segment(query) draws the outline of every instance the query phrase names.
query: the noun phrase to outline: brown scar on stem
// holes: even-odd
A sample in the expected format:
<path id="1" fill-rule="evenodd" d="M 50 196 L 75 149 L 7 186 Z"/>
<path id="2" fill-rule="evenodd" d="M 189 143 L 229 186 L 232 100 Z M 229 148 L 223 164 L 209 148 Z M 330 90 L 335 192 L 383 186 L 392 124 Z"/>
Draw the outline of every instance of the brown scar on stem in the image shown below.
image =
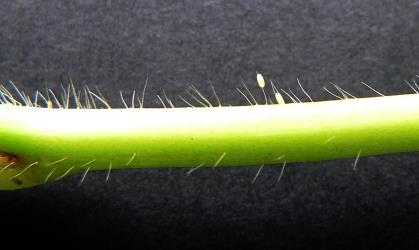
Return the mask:
<path id="1" fill-rule="evenodd" d="M 9 153 L 3 152 L 1 153 L 0 154 L 0 166 L 4 166 L 9 164 L 14 163 L 17 161 L 17 156 Z"/>
<path id="2" fill-rule="evenodd" d="M 4 152 L 0 153 L 0 166 L 3 166 L 3 169 L 0 170 L 3 170 L 9 167 L 14 167 L 15 163 L 17 162 L 18 158 L 17 156 L 10 153 L 9 153 Z M 16 178 L 12 178 L 11 181 L 12 181 L 17 185 L 22 185 L 23 183 L 20 179 Z"/>

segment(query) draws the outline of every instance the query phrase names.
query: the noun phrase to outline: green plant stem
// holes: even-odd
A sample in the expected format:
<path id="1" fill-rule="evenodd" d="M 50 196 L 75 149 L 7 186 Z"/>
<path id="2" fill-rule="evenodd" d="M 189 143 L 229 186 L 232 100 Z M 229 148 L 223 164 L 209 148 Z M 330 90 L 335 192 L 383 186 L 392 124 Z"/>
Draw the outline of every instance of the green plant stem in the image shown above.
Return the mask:
<path id="1" fill-rule="evenodd" d="M 175 108 L 159 109 L 149 108 L 127 109 L 65 109 L 35 108 L 0 104 L 0 152 L 5 152 L 16 156 L 16 164 L 0 173 L 0 188 L 11 189 L 25 187 L 43 183 L 47 175 L 55 168 L 53 175 L 48 181 L 52 181 L 69 170 L 69 174 L 89 170 L 108 170 L 112 162 L 112 169 L 174 167 L 217 167 L 262 164 L 276 164 L 284 162 L 296 162 L 319 161 L 403 152 L 419 151 L 419 94 L 405 95 L 277 105 L 264 105 L 229 107 L 199 108 Z M 17 177 L 13 177 L 34 162 L 39 162 Z"/>

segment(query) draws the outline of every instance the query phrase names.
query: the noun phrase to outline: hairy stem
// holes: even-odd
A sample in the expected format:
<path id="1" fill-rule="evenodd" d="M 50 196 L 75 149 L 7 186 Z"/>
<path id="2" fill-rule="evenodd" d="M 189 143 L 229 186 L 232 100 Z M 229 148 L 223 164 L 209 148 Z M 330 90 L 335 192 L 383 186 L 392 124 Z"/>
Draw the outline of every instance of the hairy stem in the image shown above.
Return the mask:
<path id="1" fill-rule="evenodd" d="M 6 104 L 0 105 L 0 150 L 5 156 L 0 158 L 0 172 L 5 166 L 10 165 L 0 173 L 0 188 L 13 189 L 31 186 L 59 179 L 68 174 L 86 171 L 131 168 L 186 167 L 212 167 L 237 166 L 259 164 L 277 164 L 285 162 L 297 162 L 318 161 L 393 153 L 419 151 L 419 94 L 404 95 L 303 103 L 230 107 L 192 108 L 176 108 L 156 109 L 152 108 L 124 109 L 62 109 L 38 108 Z"/>

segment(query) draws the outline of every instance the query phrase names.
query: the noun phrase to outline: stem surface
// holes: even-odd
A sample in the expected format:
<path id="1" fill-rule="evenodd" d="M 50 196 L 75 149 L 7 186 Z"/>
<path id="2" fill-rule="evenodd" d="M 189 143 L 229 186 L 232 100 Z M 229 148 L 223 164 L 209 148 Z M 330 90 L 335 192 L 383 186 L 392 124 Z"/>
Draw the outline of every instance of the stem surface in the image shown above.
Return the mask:
<path id="1" fill-rule="evenodd" d="M 419 151 L 419 94 L 404 95 L 278 105 L 264 105 L 229 107 L 197 108 L 173 108 L 161 109 L 149 108 L 127 109 L 63 109 L 37 108 L 7 104 L 0 105 L 0 151 L 13 157 L 13 164 L 0 172 L 0 188 L 13 189 L 31 186 L 59 179 L 64 175 L 89 170 L 108 170 L 112 163 L 112 169 L 133 168 L 181 167 L 194 167 L 198 166 L 215 167 L 296 162 L 319 161 L 403 152 Z M 0 170 L 9 163 L 0 157 Z"/>

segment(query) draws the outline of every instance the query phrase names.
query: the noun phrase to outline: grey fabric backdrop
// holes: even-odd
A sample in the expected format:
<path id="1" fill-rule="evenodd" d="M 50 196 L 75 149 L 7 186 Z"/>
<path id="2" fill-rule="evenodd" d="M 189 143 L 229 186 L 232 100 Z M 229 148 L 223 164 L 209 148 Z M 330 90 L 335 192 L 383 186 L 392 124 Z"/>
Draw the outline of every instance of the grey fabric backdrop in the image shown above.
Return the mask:
<path id="1" fill-rule="evenodd" d="M 360 84 L 363 80 L 386 94 L 408 93 L 409 89 L 402 81 L 414 79 L 419 72 L 419 1 L 370 0 L 336 1 L 331 0 L 291 1 L 93 1 L 34 1 L 2 1 L 0 7 L 0 81 L 12 80 L 27 93 L 46 87 L 56 89 L 72 80 L 78 85 L 98 86 L 114 106 L 122 106 L 118 96 L 118 89 L 127 94 L 135 88 L 140 89 L 148 76 L 150 87 L 146 95 L 146 106 L 160 106 L 155 95 L 163 89 L 180 104 L 176 96 L 183 93 L 191 83 L 204 93 L 210 95 L 209 81 L 213 82 L 224 104 L 245 104 L 245 100 L 235 91 L 243 78 L 261 98 L 256 86 L 254 72 L 259 71 L 285 89 L 291 88 L 303 98 L 296 81 L 297 76 L 314 99 L 332 99 L 321 88 L 335 82 L 357 96 L 369 96 L 375 94 Z M 80 176 L 71 177 L 59 182 L 27 190 L 0 193 L 1 228 L 8 230 L 1 242 L 8 241 L 8 233 L 24 232 L 24 237 L 38 236 L 43 247 L 52 239 L 58 238 L 69 244 L 80 246 L 79 239 L 92 239 L 102 246 L 125 248 L 153 247 L 196 248 L 200 249 L 243 246 L 259 248 L 319 247 L 328 249 L 343 248 L 400 248 L 409 244 L 418 247 L 419 207 L 419 184 L 418 153 L 361 158 L 356 172 L 352 171 L 353 160 L 288 165 L 281 183 L 275 184 L 280 167 L 265 168 L 254 185 L 249 184 L 258 167 L 198 170 L 187 178 L 185 169 L 114 171 L 108 184 L 103 173 L 89 174 L 84 184 L 78 187 Z"/>

